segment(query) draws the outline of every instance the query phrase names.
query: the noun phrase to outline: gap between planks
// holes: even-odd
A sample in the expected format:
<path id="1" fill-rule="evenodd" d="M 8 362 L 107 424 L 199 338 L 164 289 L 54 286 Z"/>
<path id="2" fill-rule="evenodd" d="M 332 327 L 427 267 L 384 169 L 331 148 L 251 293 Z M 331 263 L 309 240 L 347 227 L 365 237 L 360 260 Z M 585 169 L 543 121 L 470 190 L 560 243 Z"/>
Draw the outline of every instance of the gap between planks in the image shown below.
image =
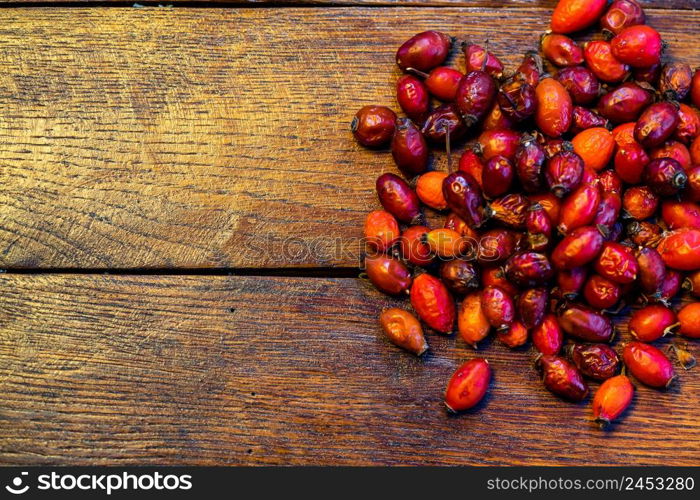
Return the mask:
<path id="1" fill-rule="evenodd" d="M 84 275 L 88 276 L 97 275 L 136 276 L 244 276 L 304 278 L 357 278 L 361 272 L 359 268 L 345 267 L 324 267 L 290 268 L 284 267 L 282 268 L 116 268 L 112 269 L 98 268 L 54 268 L 0 269 L 0 274 L 15 275 Z"/>

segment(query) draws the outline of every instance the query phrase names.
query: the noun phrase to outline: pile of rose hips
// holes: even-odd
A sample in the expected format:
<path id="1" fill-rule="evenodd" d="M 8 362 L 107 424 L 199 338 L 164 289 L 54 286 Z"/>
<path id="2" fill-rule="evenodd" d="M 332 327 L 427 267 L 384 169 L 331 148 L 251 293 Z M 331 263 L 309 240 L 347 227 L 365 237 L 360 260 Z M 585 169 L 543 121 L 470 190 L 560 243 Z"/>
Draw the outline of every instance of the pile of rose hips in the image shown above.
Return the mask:
<path id="1" fill-rule="evenodd" d="M 375 182 L 382 208 L 369 214 L 364 229 L 369 251 L 364 266 L 367 277 L 380 291 L 393 295 L 409 294 L 412 308 L 423 323 L 440 334 L 452 334 L 455 324 L 462 339 L 475 348 L 493 329 L 502 343 L 514 349 L 532 340 L 546 388 L 561 397 L 578 403 L 590 392 L 584 377 L 603 381 L 593 400 L 593 416 L 603 425 L 618 417 L 630 403 L 635 388 L 621 369 L 618 353 L 608 345 L 616 334 L 610 316 L 627 304 L 636 304 L 628 328 L 635 340 L 624 344 L 621 357 L 628 372 L 643 384 L 662 390 L 675 380 L 674 368 L 666 353 L 650 343 L 670 333 L 700 339 L 700 303 L 691 303 L 674 312 L 670 302 L 683 288 L 700 297 L 700 111 L 700 70 L 693 72 L 687 64 L 660 61 L 664 45 L 658 32 L 645 24 L 644 10 L 633 0 L 561 0 L 554 11 L 550 30 L 541 38 L 541 52 L 554 69 L 551 75 L 543 73 L 543 60 L 537 52 L 527 52 L 517 70 L 506 78 L 500 59 L 480 45 L 462 43 L 466 72 L 443 65 L 456 41 L 441 32 L 429 31 L 415 35 L 399 48 L 395 60 L 405 73 L 397 82 L 397 101 L 407 117 L 399 118 L 386 106 L 366 106 L 358 111 L 351 125 L 355 139 L 364 146 L 375 148 L 389 144 L 396 164 L 407 180 L 387 172 Z M 492 374 L 487 361 L 478 357 L 459 366 L 447 385 L 445 403 L 452 412 L 471 408 L 484 397 Z M 392 342 L 420 356 L 428 348 L 420 322 L 410 311 L 392 308 L 382 311 L 379 321 Z M 430 144 L 447 149 L 449 172 L 429 171 Z M 605 38 L 580 45 L 566 35 L 591 27 L 599 21 Z M 457 170 L 451 169 L 450 148 L 472 133 L 479 138 L 462 154 Z M 427 228 L 420 206 L 449 212 L 442 228 Z M 675 355 L 684 367 L 692 365 L 693 357 L 676 342 Z M 581 342 L 563 346 L 565 337 Z"/>

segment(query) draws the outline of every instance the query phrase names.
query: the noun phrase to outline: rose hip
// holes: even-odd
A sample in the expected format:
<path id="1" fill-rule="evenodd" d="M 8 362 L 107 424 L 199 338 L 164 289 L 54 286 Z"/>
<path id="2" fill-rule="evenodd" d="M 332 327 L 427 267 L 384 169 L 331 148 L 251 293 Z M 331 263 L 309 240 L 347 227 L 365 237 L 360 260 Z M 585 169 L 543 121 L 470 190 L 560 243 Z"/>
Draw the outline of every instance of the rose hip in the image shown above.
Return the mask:
<path id="1" fill-rule="evenodd" d="M 515 318 L 515 306 L 512 298 L 501 289 L 494 286 L 484 288 L 481 293 L 481 306 L 484 314 L 492 327 L 499 331 L 506 331 Z"/>
<path id="2" fill-rule="evenodd" d="M 422 203 L 436 210 L 443 210 L 447 208 L 447 204 L 442 189 L 443 183 L 448 174 L 440 171 L 429 171 L 418 177 L 416 185 L 416 194 Z"/>
<path id="3" fill-rule="evenodd" d="M 433 260 L 433 256 L 428 245 L 425 241 L 425 237 L 430 230 L 427 226 L 411 226 L 405 230 L 399 239 L 399 248 L 402 257 L 411 263 L 417 266 L 428 266 Z"/>
<path id="4" fill-rule="evenodd" d="M 479 277 L 475 266 L 471 263 L 461 259 L 454 259 L 442 263 L 440 267 L 440 278 L 449 290 L 454 293 L 460 295 L 464 295 L 478 288 L 479 286 Z"/>
<path id="5" fill-rule="evenodd" d="M 392 295 L 396 295 L 407 292 L 412 282 L 411 274 L 409 270 L 403 262 L 383 254 L 378 254 L 374 255 L 367 255 L 364 262 L 366 273 L 370 281 L 374 284 L 376 288 L 385 293 Z"/>
<path id="6" fill-rule="evenodd" d="M 529 195 L 529 198 L 532 203 L 538 203 L 545 209 L 551 220 L 553 225 L 557 225 L 559 221 L 561 203 L 560 199 L 551 193 L 543 193 L 539 194 L 533 194 Z"/>
<path id="7" fill-rule="evenodd" d="M 650 160 L 644 148 L 636 142 L 632 142 L 623 146 L 618 147 L 614 160 L 615 171 L 620 177 L 624 181 L 630 184 L 637 184 L 641 182 L 644 169 Z"/>
<path id="8" fill-rule="evenodd" d="M 380 147 L 388 143 L 392 138 L 395 128 L 396 114 L 390 109 L 384 106 L 365 106 L 357 112 L 351 124 L 351 129 L 356 140 L 365 147 Z"/>
<path id="9" fill-rule="evenodd" d="M 677 229 L 685 227 L 700 229 L 700 206 L 693 202 L 682 202 L 670 200 L 662 201 L 661 212 L 662 218 L 664 222 L 669 229 Z"/>
<path id="10" fill-rule="evenodd" d="M 561 207 L 560 220 L 558 227 L 559 233 L 566 234 L 572 230 L 582 226 L 590 225 L 596 216 L 601 199 L 601 192 L 597 183 L 593 184 L 582 184 L 568 196 L 564 199 Z"/>
<path id="11" fill-rule="evenodd" d="M 685 63 L 673 62 L 664 65 L 661 71 L 659 82 L 659 91 L 668 98 L 678 101 L 683 100 L 689 94 L 693 76 L 692 71 L 689 65 Z"/>
<path id="12" fill-rule="evenodd" d="M 484 267 L 481 273 L 481 283 L 483 287 L 490 286 L 497 286 L 506 292 L 509 296 L 516 296 L 519 292 L 518 288 L 513 285 L 507 278 L 503 269 L 500 266 Z"/>
<path id="13" fill-rule="evenodd" d="M 606 169 L 598 174 L 598 179 L 600 186 L 601 190 L 605 193 L 611 193 L 619 195 L 622 191 L 623 184 L 622 180 L 616 172 L 612 169 Z"/>
<path id="14" fill-rule="evenodd" d="M 598 79 L 592 71 L 583 66 L 575 66 L 561 69 L 555 77 L 569 93 L 574 104 L 581 105 L 590 105 L 597 99 L 600 89 L 600 84 Z"/>
<path id="15" fill-rule="evenodd" d="M 614 330 L 612 322 L 608 317 L 588 307 L 575 304 L 572 304 L 565 307 L 558 315 L 558 322 L 563 331 L 572 337 L 589 342 L 600 342 L 607 343 L 611 341 L 614 335 Z"/>
<path id="16" fill-rule="evenodd" d="M 603 238 L 599 230 L 593 226 L 583 226 L 573 230 L 561 240 L 552 253 L 552 262 L 558 270 L 569 270 L 586 265 L 597 257 L 603 247 Z"/>
<path id="17" fill-rule="evenodd" d="M 691 161 L 690 154 L 686 146 L 679 142 L 671 140 L 664 143 L 660 146 L 653 149 L 650 153 L 650 159 L 671 158 L 678 162 L 685 171 L 691 168 Z"/>
<path id="18" fill-rule="evenodd" d="M 400 347 L 419 356 L 428 350 L 428 345 L 425 339 L 422 328 L 419 321 L 410 312 L 397 308 L 390 308 L 381 312 L 379 319 L 381 325 L 387 336 L 391 342 Z"/>
<path id="19" fill-rule="evenodd" d="M 565 151 L 556 154 L 546 162 L 544 172 L 545 181 L 550 190 L 557 196 L 561 198 L 574 189 L 580 184 L 584 168 L 584 161 L 579 155 L 573 152 Z"/>
<path id="20" fill-rule="evenodd" d="M 396 126 L 391 145 L 391 149 L 392 155 L 397 166 L 408 176 L 412 176 L 420 174 L 427 170 L 429 153 L 427 144 L 421 132 L 411 120 L 407 118 L 401 118 L 396 121 Z"/>
<path id="21" fill-rule="evenodd" d="M 443 283 L 438 279 L 426 273 L 419 275 L 414 279 L 410 289 L 410 300 L 413 308 L 421 319 L 431 328 L 439 333 L 448 334 L 452 333 L 455 320 L 455 307 L 453 299 L 451 295 Z"/>
<path id="22" fill-rule="evenodd" d="M 676 314 L 670 308 L 657 304 L 651 304 L 633 312 L 629 321 L 628 327 L 631 335 L 637 340 L 644 342 L 652 342 L 672 332 L 678 326 Z"/>
<path id="23" fill-rule="evenodd" d="M 583 375 L 596 380 L 602 381 L 613 377 L 619 372 L 620 360 L 616 352 L 609 346 L 605 344 L 575 344 L 569 351 L 570 356 L 575 366 L 580 370 Z"/>
<path id="24" fill-rule="evenodd" d="M 492 106 L 491 110 L 484 119 L 481 125 L 482 130 L 505 129 L 510 129 L 514 125 L 512 121 L 502 113 L 500 106 L 496 103 Z"/>
<path id="25" fill-rule="evenodd" d="M 543 381 L 546 388 L 551 392 L 563 398 L 573 402 L 579 402 L 586 398 L 589 391 L 588 387 L 581 374 L 576 367 L 563 358 L 551 355 L 543 355 L 537 360 L 537 364 L 543 373 Z"/>
<path id="26" fill-rule="evenodd" d="M 572 113 L 572 123 L 570 131 L 571 133 L 576 134 L 585 130 L 597 127 L 607 128 L 609 124 L 608 120 L 602 117 L 596 112 L 580 106 L 574 106 Z"/>
<path id="27" fill-rule="evenodd" d="M 484 163 L 480 155 L 476 153 L 473 149 L 466 149 L 460 158 L 458 170 L 470 174 L 477 182 L 480 187 L 482 184 L 482 179 Z"/>
<path id="28" fill-rule="evenodd" d="M 619 284 L 625 284 L 633 282 L 636 279 L 638 271 L 638 264 L 632 248 L 616 242 L 612 242 L 608 241 L 603 244 L 601 251 L 594 263 L 594 268 L 597 273 Z"/>
<path id="29" fill-rule="evenodd" d="M 563 85 L 553 78 L 546 78 L 541 80 L 536 89 L 536 93 L 537 107 L 535 115 L 535 121 L 539 129 L 548 136 L 556 138 L 568 131 L 571 125 L 573 104 L 571 98 Z"/>
<path id="30" fill-rule="evenodd" d="M 514 229 L 525 229 L 528 209 L 530 205 L 530 201 L 524 196 L 520 194 L 513 193 L 494 200 L 490 203 L 489 207 L 491 215 L 491 219 L 501 224 Z"/>
<path id="31" fill-rule="evenodd" d="M 646 221 L 642 221 L 640 222 L 636 221 L 629 224 L 626 229 L 627 234 L 635 245 L 642 246 L 656 246 L 660 240 L 663 230 L 656 224 Z"/>
<path id="32" fill-rule="evenodd" d="M 487 336 L 491 328 L 489 321 L 483 311 L 480 292 L 473 292 L 466 296 L 463 300 L 459 309 L 457 321 L 458 323 L 458 329 L 460 336 L 467 344 L 476 349 L 478 343 Z"/>
<path id="33" fill-rule="evenodd" d="M 464 76 L 460 71 L 446 66 L 441 66 L 432 70 L 426 77 L 424 83 L 431 95 L 442 101 L 449 102 L 454 101 L 461 78 Z"/>
<path id="34" fill-rule="evenodd" d="M 658 293 L 657 301 L 662 303 L 668 305 L 673 298 L 677 296 L 681 289 L 682 285 L 682 277 L 679 272 L 671 269 L 666 269 L 665 279 Z"/>
<path id="35" fill-rule="evenodd" d="M 524 82 L 514 79 L 502 85 L 497 96 L 497 101 L 502 112 L 513 122 L 520 122 L 530 117 L 535 113 L 537 106 L 537 101 L 535 88 Z"/>
<path id="36" fill-rule="evenodd" d="M 513 76 L 513 78 L 528 84 L 534 88 L 539 82 L 540 76 L 543 72 L 543 68 L 542 59 L 536 51 L 527 51 L 520 65 Z"/>
<path id="37" fill-rule="evenodd" d="M 700 111 L 697 110 L 683 103 L 680 103 L 678 113 L 679 119 L 679 123 L 673 137 L 682 143 L 688 144 L 700 135 Z"/>
<path id="38" fill-rule="evenodd" d="M 622 201 L 620 196 L 617 191 L 605 190 L 601 197 L 601 199 L 596 213 L 592 223 L 595 226 L 605 233 L 607 230 L 608 237 L 616 224 L 622 208 Z"/>
<path id="39" fill-rule="evenodd" d="M 596 274 L 590 276 L 585 285 L 583 291 L 584 298 L 589 305 L 597 309 L 609 309 L 619 302 L 622 292 L 620 287 L 617 283 L 613 282 L 606 278 Z"/>
<path id="40" fill-rule="evenodd" d="M 515 155 L 514 161 L 516 173 L 524 190 L 529 193 L 533 193 L 541 190 L 544 186 L 544 180 L 542 172 L 544 163 L 546 159 L 545 153 L 543 147 L 533 138 L 528 136 L 524 138 Z"/>
<path id="41" fill-rule="evenodd" d="M 546 285 L 551 280 L 553 273 L 550 262 L 546 255 L 535 252 L 522 252 L 516 254 L 509 258 L 506 264 L 506 275 L 509 281 L 522 288 L 535 287 Z"/>
<path id="42" fill-rule="evenodd" d="M 636 220 L 642 220 L 650 217 L 655 213 L 659 203 L 659 197 L 647 186 L 635 186 L 626 190 L 623 196 L 623 208 L 628 216 Z"/>
<path id="43" fill-rule="evenodd" d="M 564 140 L 563 139 L 547 138 L 542 137 L 540 141 L 542 143 L 547 159 L 551 159 L 555 155 L 562 152 L 569 152 L 573 151 L 573 146 L 570 141 Z"/>
<path id="44" fill-rule="evenodd" d="M 584 130 L 576 135 L 571 141 L 573 145 L 575 153 L 579 155 L 584 162 L 584 165 L 594 171 L 598 171 L 605 167 L 611 161 L 615 148 L 615 141 L 610 131 L 603 127 L 595 127 Z"/>
<path id="45" fill-rule="evenodd" d="M 443 183 L 443 193 L 449 208 L 465 221 L 471 226 L 479 227 L 485 221 L 484 204 L 482 193 L 478 184 L 472 176 L 464 172 L 457 171 L 450 174 L 446 177 Z"/>
<path id="46" fill-rule="evenodd" d="M 389 213 L 381 210 L 377 210 L 369 213 L 365 221 L 364 230 L 364 235 L 367 242 L 370 247 L 380 252 L 385 252 L 396 242 L 400 235 L 400 231 L 398 223 L 394 217 Z"/>
<path id="47" fill-rule="evenodd" d="M 633 67 L 642 68 L 648 68 L 660 62 L 663 45 L 660 34 L 654 29 L 646 25 L 636 25 L 625 28 L 611 40 L 612 55 L 620 61 Z"/>
<path id="48" fill-rule="evenodd" d="M 634 139 L 640 144 L 646 148 L 652 148 L 660 145 L 670 137 L 675 131 L 679 123 L 678 106 L 670 102 L 658 102 L 648 107 L 641 115 L 636 123 L 634 131 Z"/>
<path id="49" fill-rule="evenodd" d="M 489 366 L 488 361 L 482 358 L 476 358 L 462 364 L 453 374 L 447 386 L 445 394 L 445 404 L 449 412 L 455 412 L 467 410 L 477 405 L 483 398 L 488 390 L 491 378 L 491 370 Z"/>
<path id="50" fill-rule="evenodd" d="M 636 142 L 634 139 L 634 129 L 636 124 L 635 122 L 632 122 L 619 125 L 612 130 L 613 137 L 618 147 L 622 147 Z"/>
<path id="51" fill-rule="evenodd" d="M 495 101 L 497 90 L 497 86 L 493 78 L 487 72 L 476 70 L 468 73 L 463 77 L 458 88 L 455 102 L 459 112 L 464 122 L 467 126 L 471 126 L 483 119 L 490 110 Z"/>
<path id="52" fill-rule="evenodd" d="M 566 300 L 575 300 L 587 280 L 588 272 L 586 267 L 576 267 L 568 270 L 560 270 L 557 274 L 557 283 L 560 295 Z"/>
<path id="53" fill-rule="evenodd" d="M 640 4 L 635 0 L 614 0 L 606 12 L 600 20 L 600 24 L 602 28 L 614 34 L 618 34 L 625 28 L 636 25 L 640 25 L 645 23 L 645 16 L 644 11 Z"/>
<path id="54" fill-rule="evenodd" d="M 376 182 L 376 188 L 380 202 L 386 211 L 390 213 L 400 221 L 409 224 L 419 220 L 421 216 L 419 199 L 416 194 L 402 178 L 390 173 L 385 173 L 378 178 Z"/>
<path id="55" fill-rule="evenodd" d="M 566 34 L 582 30 L 596 23 L 601 17 L 605 11 L 607 6 L 607 0 L 560 0 L 554 10 L 552 17 L 551 24 L 552 32 Z"/>
<path id="56" fill-rule="evenodd" d="M 683 168 L 679 162 L 671 158 L 657 158 L 649 162 L 645 167 L 642 180 L 647 184 L 652 191 L 661 196 L 673 196 L 686 186 L 687 176 Z"/>
<path id="57" fill-rule="evenodd" d="M 596 422 L 603 428 L 607 426 L 614 420 L 620 417 L 629 406 L 632 400 L 634 393 L 634 387 L 627 376 L 623 375 L 618 375 L 605 381 L 596 392 L 593 401 L 593 415 Z"/>
<path id="58" fill-rule="evenodd" d="M 489 160 L 494 157 L 499 156 L 505 156 L 509 161 L 513 160 L 520 142 L 520 134 L 512 130 L 506 129 L 493 129 L 482 132 L 477 141 L 478 145 L 475 149 L 480 151 L 484 160 Z"/>
<path id="59" fill-rule="evenodd" d="M 550 246 L 553 225 L 550 217 L 546 210 L 538 203 L 533 203 L 528 210 L 525 224 L 527 231 L 527 237 L 529 249 L 535 251 L 539 252 L 546 249 Z"/>
<path id="60" fill-rule="evenodd" d="M 657 294 L 661 288 L 664 282 L 666 274 L 666 270 L 665 265 L 661 256 L 656 249 L 648 247 L 642 247 L 637 251 L 636 256 L 638 267 L 638 275 L 639 283 L 643 292 L 647 294 Z"/>
<path id="61" fill-rule="evenodd" d="M 466 72 L 477 71 L 482 71 L 498 79 L 502 74 L 504 67 L 503 65 L 497 57 L 480 45 L 472 44 L 464 44 L 463 49 L 465 56 Z"/>
<path id="62" fill-rule="evenodd" d="M 633 82 L 626 82 L 601 97 L 597 107 L 599 114 L 616 124 L 633 121 L 639 117 L 643 110 L 647 108 L 653 101 L 653 94 L 648 90 Z"/>
<path id="63" fill-rule="evenodd" d="M 488 198 L 494 198 L 502 195 L 510 190 L 514 177 L 514 169 L 512 164 L 505 156 L 494 156 L 488 160 L 483 171 L 483 185 L 482 183 L 483 194 Z"/>
<path id="64" fill-rule="evenodd" d="M 541 46 L 543 54 L 552 64 L 562 67 L 579 65 L 583 63 L 583 50 L 578 46 L 574 40 L 564 35 L 553 33 L 546 33 L 541 39 Z"/>
<path id="65" fill-rule="evenodd" d="M 455 105 L 450 103 L 442 105 L 433 110 L 427 117 L 425 122 L 421 130 L 424 136 L 433 143 L 440 144 L 446 144 L 448 139 L 452 142 L 460 139 L 466 133 L 466 126 L 460 117 L 457 109 Z"/>
<path id="66" fill-rule="evenodd" d="M 436 228 L 427 233 L 425 240 L 429 247 L 432 253 L 441 258 L 448 259 L 463 256 L 468 243 L 458 232 L 447 228 Z"/>
<path id="67" fill-rule="evenodd" d="M 421 80 L 411 75 L 403 75 L 397 81 L 397 100 L 401 108 L 409 118 L 419 121 L 424 119 L 428 111 L 430 103 L 430 97 L 427 89 Z"/>
<path id="68" fill-rule="evenodd" d="M 662 351 L 652 345 L 637 341 L 633 341 L 625 345 L 622 356 L 625 364 L 634 377 L 646 385 L 657 388 L 666 388 L 672 383 L 675 376 L 673 367 L 670 361 Z"/>
<path id="69" fill-rule="evenodd" d="M 671 232 L 665 235 L 661 240 L 657 248 L 662 257 L 666 266 L 677 270 L 686 271 L 694 271 L 700 269 L 700 230 L 693 228 L 683 228 Z"/>
<path id="70" fill-rule="evenodd" d="M 686 337 L 695 339 L 700 338 L 700 303 L 696 302 L 685 305 L 678 313 L 678 319 L 680 324 L 679 333 L 680 334 Z"/>
<path id="71" fill-rule="evenodd" d="M 619 60 L 613 55 L 610 43 L 602 40 L 588 42 L 584 46 L 584 58 L 587 65 L 598 79 L 610 83 L 614 83 L 623 81 L 629 73 L 629 66 Z"/>
<path id="72" fill-rule="evenodd" d="M 700 297 L 700 271 L 696 271 L 689 274 L 685 279 L 682 284 L 682 289 L 689 291 L 692 295 L 696 297 Z"/>
<path id="73" fill-rule="evenodd" d="M 554 314 L 547 314 L 539 325 L 534 328 L 532 335 L 533 344 L 538 351 L 545 355 L 556 355 L 561 349 L 563 342 L 563 333 Z"/>
<path id="74" fill-rule="evenodd" d="M 479 263 L 482 265 L 499 263 L 504 261 L 513 254 L 516 249 L 516 241 L 514 233 L 508 229 L 500 228 L 495 228 L 483 233 L 480 238 L 477 258 Z"/>
<path id="75" fill-rule="evenodd" d="M 691 83 L 690 95 L 693 105 L 700 108 L 700 69 L 696 69 L 693 76 Z"/>
<path id="76" fill-rule="evenodd" d="M 547 289 L 541 287 L 539 288 L 531 288 L 524 291 L 519 295 L 516 304 L 519 319 L 526 328 L 533 328 L 537 326 L 543 321 L 549 305 L 549 293 Z"/>
<path id="77" fill-rule="evenodd" d="M 403 70 L 410 68 L 414 68 L 423 71 L 428 71 L 435 67 L 440 65 L 447 57 L 451 48 L 452 43 L 452 39 L 443 33 L 435 31 L 426 31 L 415 35 L 401 45 L 396 54 L 396 61 L 398 66 Z"/>
<path id="78" fill-rule="evenodd" d="M 510 325 L 508 330 L 504 332 L 497 332 L 497 338 L 504 344 L 509 347 L 514 349 L 523 345 L 527 342 L 528 336 L 528 329 L 520 322 L 516 320 Z"/>

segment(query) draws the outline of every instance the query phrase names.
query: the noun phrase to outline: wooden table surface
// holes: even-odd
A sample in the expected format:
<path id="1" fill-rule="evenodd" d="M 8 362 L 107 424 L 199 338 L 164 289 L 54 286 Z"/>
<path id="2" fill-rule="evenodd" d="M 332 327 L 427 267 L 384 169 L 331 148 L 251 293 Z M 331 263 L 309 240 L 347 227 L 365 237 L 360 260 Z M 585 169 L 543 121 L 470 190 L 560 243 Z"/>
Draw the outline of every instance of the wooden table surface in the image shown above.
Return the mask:
<path id="1" fill-rule="evenodd" d="M 387 343 L 376 322 L 378 312 L 392 302 L 357 277 L 358 243 L 365 214 L 378 206 L 372 187 L 379 173 L 396 170 L 389 155 L 357 147 L 347 128 L 353 113 L 364 103 L 396 104 L 393 96 L 395 48 L 410 35 L 426 29 L 439 29 L 468 40 L 485 40 L 511 67 L 545 29 L 554 1 L 409 1 L 338 0 L 189 6 L 172 8 L 49 4 L 21 6 L 20 1 L 0 9 L 0 248 L 0 432 L 0 464 L 632 464 L 697 465 L 700 459 L 700 369 L 681 374 L 681 384 L 666 393 L 639 386 L 633 409 L 609 433 L 600 432 L 591 423 L 590 404 L 564 404 L 545 391 L 532 368 L 531 348 L 512 351 L 493 341 L 482 348 L 496 371 L 489 397 L 476 410 L 456 417 L 445 414 L 441 399 L 445 381 L 460 361 L 476 356 L 461 340 L 430 335 L 431 353 L 419 360 Z M 700 0 L 646 1 L 649 22 L 663 33 L 671 56 L 699 66 Z M 697 343 L 689 349 L 700 357 Z"/>

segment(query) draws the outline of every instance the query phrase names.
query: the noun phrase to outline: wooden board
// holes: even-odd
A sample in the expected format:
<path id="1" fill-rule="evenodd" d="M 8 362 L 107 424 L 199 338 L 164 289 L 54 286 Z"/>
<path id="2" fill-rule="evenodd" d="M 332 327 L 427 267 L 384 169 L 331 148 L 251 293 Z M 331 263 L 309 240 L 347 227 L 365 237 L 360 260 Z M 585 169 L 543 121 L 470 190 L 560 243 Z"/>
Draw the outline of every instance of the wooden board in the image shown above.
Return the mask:
<path id="1" fill-rule="evenodd" d="M 397 45 L 413 33 L 433 27 L 475 41 L 490 37 L 492 48 L 512 66 L 525 49 L 534 47 L 551 10 L 534 7 L 509 10 L 474 8 L 340 8 L 241 9 L 120 9 L 58 8 L 3 9 L 0 56 L 0 268 L 215 268 L 356 267 L 362 221 L 369 210 L 378 207 L 372 186 L 379 173 L 396 170 L 389 154 L 364 150 L 354 143 L 347 127 L 358 107 L 375 102 L 396 106 L 392 89 L 397 76 L 393 60 Z M 700 12 L 649 11 L 649 22 L 663 32 L 673 56 L 699 66 L 696 26 L 700 25 Z M 493 25 L 508 36 L 493 37 Z M 443 155 L 435 166 L 444 169 Z"/>
<path id="2" fill-rule="evenodd" d="M 496 373 L 489 397 L 477 410 L 457 417 L 447 415 L 440 401 L 445 382 L 459 362 L 476 355 L 459 340 L 430 334 L 431 354 L 419 360 L 386 342 L 374 319 L 381 308 L 391 302 L 357 279 L 92 275 L 0 275 L 0 358 L 0 462 L 15 464 L 548 464 L 696 465 L 700 450 L 700 427 L 697 422 L 700 393 L 699 370 L 681 374 L 680 386 L 665 393 L 640 386 L 632 409 L 614 430 L 605 434 L 592 426 L 589 404 L 571 405 L 546 393 L 531 366 L 532 355 L 528 350 L 510 351 L 497 342 L 487 342 L 481 354 L 489 359 Z M 697 343 L 690 350 L 700 356 Z"/>

